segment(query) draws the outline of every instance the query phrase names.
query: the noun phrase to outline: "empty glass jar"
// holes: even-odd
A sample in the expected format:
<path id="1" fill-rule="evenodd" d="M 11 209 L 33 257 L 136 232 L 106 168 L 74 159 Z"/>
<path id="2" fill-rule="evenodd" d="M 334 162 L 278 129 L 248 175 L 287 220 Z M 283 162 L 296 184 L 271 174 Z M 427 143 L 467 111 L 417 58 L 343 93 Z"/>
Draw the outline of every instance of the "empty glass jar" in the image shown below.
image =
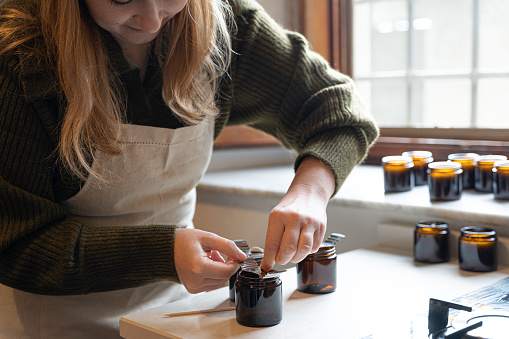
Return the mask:
<path id="1" fill-rule="evenodd" d="M 416 223 L 416 227 L 414 231 L 414 257 L 415 261 L 426 263 L 437 263 L 446 262 L 450 260 L 449 247 L 449 227 L 445 222 L 439 221 L 420 221 Z"/>
<path id="2" fill-rule="evenodd" d="M 462 190 L 462 176 L 461 178 L 462 171 L 460 163 L 447 161 L 449 162 L 433 162 L 428 165 L 428 181 L 430 200 L 439 201 L 457 200 L 461 198 Z"/>
<path id="3" fill-rule="evenodd" d="M 477 158 L 480 154 L 472 153 L 456 153 L 448 155 L 448 160 L 460 163 L 463 171 L 462 175 L 463 179 L 463 189 L 471 189 L 475 188 L 475 163 Z"/>
<path id="4" fill-rule="evenodd" d="M 408 156 L 412 158 L 414 165 L 413 170 L 415 182 L 414 182 L 416 186 L 427 185 L 427 178 L 428 174 L 427 172 L 429 163 L 433 162 L 432 152 L 427 151 L 409 151 L 401 154 L 404 156 Z"/>
<path id="5" fill-rule="evenodd" d="M 387 156 L 382 158 L 382 163 L 384 174 L 384 188 L 386 192 L 399 192 L 408 191 L 412 189 L 414 185 L 414 175 L 411 169 L 414 167 L 413 158 L 406 156 Z"/>
<path id="6" fill-rule="evenodd" d="M 493 173 L 494 163 L 499 161 L 503 161 L 507 160 L 507 157 L 502 155 L 481 155 L 476 159 L 475 176 L 475 190 L 482 192 L 493 192 Z"/>
<path id="7" fill-rule="evenodd" d="M 335 244 L 324 242 L 316 253 L 310 254 L 303 260 L 297 264 L 297 289 L 303 292 L 315 294 L 329 293 L 335 291 L 336 287 L 336 271 L 337 273 L 336 262 L 337 258 Z"/>
<path id="8" fill-rule="evenodd" d="M 494 163 L 493 174 L 493 191 L 495 199 L 509 200 L 509 161 L 503 161 Z"/>
<path id="9" fill-rule="evenodd" d="M 251 327 L 263 327 L 276 325 L 281 322 L 283 313 L 282 308 L 282 283 L 278 274 L 268 274 L 263 277 L 259 275 L 259 269 L 253 269 L 241 270 L 238 274 L 235 286 L 236 294 L 235 300 L 236 308 L 236 320 L 241 325 Z"/>
<path id="10" fill-rule="evenodd" d="M 476 272 L 485 272 L 496 271 L 498 263 L 497 252 L 497 236 L 495 231 L 486 227 L 474 226 L 469 226 L 461 228 L 461 234 L 459 238 L 459 248 L 458 246 L 459 264 L 460 268 L 464 270 Z"/>

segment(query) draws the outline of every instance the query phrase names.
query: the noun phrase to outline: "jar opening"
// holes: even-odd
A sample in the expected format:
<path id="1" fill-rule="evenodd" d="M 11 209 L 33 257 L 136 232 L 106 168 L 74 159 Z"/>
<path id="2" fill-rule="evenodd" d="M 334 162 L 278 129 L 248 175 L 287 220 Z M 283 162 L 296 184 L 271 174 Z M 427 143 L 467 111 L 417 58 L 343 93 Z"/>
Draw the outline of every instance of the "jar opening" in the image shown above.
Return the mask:
<path id="1" fill-rule="evenodd" d="M 509 170 L 509 161 L 497 161 L 499 162 L 495 162 L 493 166 L 494 166 L 494 168 L 507 170 L 508 168 Z"/>
<path id="2" fill-rule="evenodd" d="M 429 168 L 431 169 L 440 171 L 441 170 L 448 170 L 446 171 L 461 169 L 461 164 L 457 162 L 446 161 L 443 161 L 439 162 L 434 162 L 429 164 L 428 167 Z"/>
<path id="3" fill-rule="evenodd" d="M 413 159 L 411 157 L 407 156 L 387 156 L 382 158 L 382 163 L 385 164 L 390 164 L 394 165 L 398 164 L 401 165 L 413 163 Z"/>
<path id="4" fill-rule="evenodd" d="M 269 273 L 263 276 L 260 275 L 260 269 L 257 267 L 250 267 L 241 270 L 238 274 L 237 278 L 237 282 L 238 282 L 244 285 L 248 285 L 253 288 L 262 287 L 266 287 L 271 285 L 278 284 L 280 280 L 279 274 L 274 273 L 274 274 Z"/>
<path id="5" fill-rule="evenodd" d="M 407 151 L 409 152 L 404 152 L 403 151 L 402 156 L 409 156 L 414 158 L 419 158 L 423 159 L 427 158 L 432 157 L 432 152 L 428 151 Z"/>
<path id="6" fill-rule="evenodd" d="M 507 157 L 502 155 L 482 155 L 484 156 L 480 156 L 475 160 L 477 160 L 477 164 L 484 165 L 493 164 L 498 161 L 503 161 L 507 160 Z"/>
<path id="7" fill-rule="evenodd" d="M 496 236 L 496 232 L 493 230 L 489 228 L 480 226 L 469 226 L 461 228 L 461 234 L 464 236 L 480 238 L 484 238 Z"/>
<path id="8" fill-rule="evenodd" d="M 427 220 L 423 220 L 416 223 L 416 227 L 429 228 L 444 229 L 448 229 L 448 224 L 444 223 L 446 222 L 439 221 Z"/>
<path id="9" fill-rule="evenodd" d="M 451 154 L 448 156 L 448 160 L 459 161 L 475 161 L 479 156 L 479 154 L 473 153 L 453 153 L 455 154 Z"/>

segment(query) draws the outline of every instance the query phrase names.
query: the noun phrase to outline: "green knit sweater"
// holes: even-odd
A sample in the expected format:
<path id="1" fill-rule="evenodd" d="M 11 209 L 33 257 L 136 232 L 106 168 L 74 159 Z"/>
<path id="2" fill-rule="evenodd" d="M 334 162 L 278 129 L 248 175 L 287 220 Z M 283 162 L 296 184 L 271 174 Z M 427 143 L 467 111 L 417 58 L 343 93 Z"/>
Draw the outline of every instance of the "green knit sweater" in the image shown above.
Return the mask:
<path id="1" fill-rule="evenodd" d="M 37 53 L 30 55 L 26 51 L 37 50 L 38 39 L 30 41 L 12 53 L 0 56 L 0 283 L 22 290 L 43 294 L 80 294 L 134 287 L 165 280 L 178 281 L 173 258 L 174 225 L 130 226 L 107 225 L 102 227 L 92 227 L 71 216 L 59 202 L 75 195 L 83 183 L 60 168 L 55 157 L 62 111 L 57 76 L 39 62 Z M 233 40 L 233 60 L 229 74 L 222 83 L 218 103 L 221 113 L 215 122 L 215 137 L 228 125 L 248 125 L 275 136 L 283 145 L 299 154 L 295 167 L 305 155 L 314 155 L 330 167 L 335 175 L 337 190 L 354 166 L 363 160 L 369 147 L 378 136 L 378 131 L 371 117 L 364 112 L 355 93 L 353 82 L 345 76 L 331 69 L 323 59 L 309 50 L 308 45 L 301 35 L 284 30 L 275 23 L 255 1 L 239 0 L 232 3 L 237 25 Z M 104 42 L 127 92 L 127 117 L 130 123 L 169 128 L 182 127 L 161 100 L 159 69 L 156 62 L 151 63 L 144 84 L 140 80 L 137 67 L 126 59 L 117 43 L 108 33 L 104 31 Z M 29 12 L 34 10 L 34 0 L 8 0 L 1 6 L 15 6 Z"/>

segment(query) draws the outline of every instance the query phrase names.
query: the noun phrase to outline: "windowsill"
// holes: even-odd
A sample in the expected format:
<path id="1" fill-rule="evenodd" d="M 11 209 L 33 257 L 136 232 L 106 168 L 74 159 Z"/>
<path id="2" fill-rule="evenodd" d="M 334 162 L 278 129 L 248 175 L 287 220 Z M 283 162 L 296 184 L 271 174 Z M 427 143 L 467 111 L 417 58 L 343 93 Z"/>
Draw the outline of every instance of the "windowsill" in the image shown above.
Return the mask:
<path id="1" fill-rule="evenodd" d="M 354 169 L 337 194 L 330 202 L 330 206 L 339 206 L 372 211 L 394 216 L 391 221 L 398 220 L 397 216 L 406 216 L 406 218 L 414 216 L 424 216 L 428 219 L 451 220 L 457 221 L 458 227 L 469 225 L 483 225 L 495 228 L 500 236 L 509 236 L 509 228 L 504 226 L 509 225 L 509 201 L 495 200 L 492 193 L 481 193 L 474 190 L 465 190 L 460 200 L 443 202 L 433 202 L 429 200 L 428 186 L 418 186 L 408 192 L 394 193 L 385 194 L 383 186 L 383 174 L 380 166 L 362 165 Z M 220 193 L 232 193 L 251 196 L 279 198 L 283 196 L 291 182 L 294 172 L 291 162 L 290 163 L 258 168 L 217 169 L 207 172 L 199 186 L 199 190 L 212 191 Z M 283 161 L 288 162 L 288 158 Z"/>

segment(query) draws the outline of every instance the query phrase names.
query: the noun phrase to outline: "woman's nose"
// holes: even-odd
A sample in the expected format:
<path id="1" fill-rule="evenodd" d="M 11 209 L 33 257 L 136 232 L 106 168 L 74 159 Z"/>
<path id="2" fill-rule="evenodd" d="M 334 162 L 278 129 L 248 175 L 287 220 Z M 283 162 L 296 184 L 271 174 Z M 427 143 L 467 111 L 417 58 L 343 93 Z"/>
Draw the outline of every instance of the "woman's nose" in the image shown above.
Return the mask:
<path id="1" fill-rule="evenodd" d="M 134 15 L 133 18 L 136 24 L 143 30 L 150 33 L 154 33 L 158 32 L 161 27 L 161 24 L 165 16 L 165 12 L 161 9 L 158 0 L 151 0 L 147 1 L 142 1 L 138 3 L 140 4 L 138 14 Z"/>

